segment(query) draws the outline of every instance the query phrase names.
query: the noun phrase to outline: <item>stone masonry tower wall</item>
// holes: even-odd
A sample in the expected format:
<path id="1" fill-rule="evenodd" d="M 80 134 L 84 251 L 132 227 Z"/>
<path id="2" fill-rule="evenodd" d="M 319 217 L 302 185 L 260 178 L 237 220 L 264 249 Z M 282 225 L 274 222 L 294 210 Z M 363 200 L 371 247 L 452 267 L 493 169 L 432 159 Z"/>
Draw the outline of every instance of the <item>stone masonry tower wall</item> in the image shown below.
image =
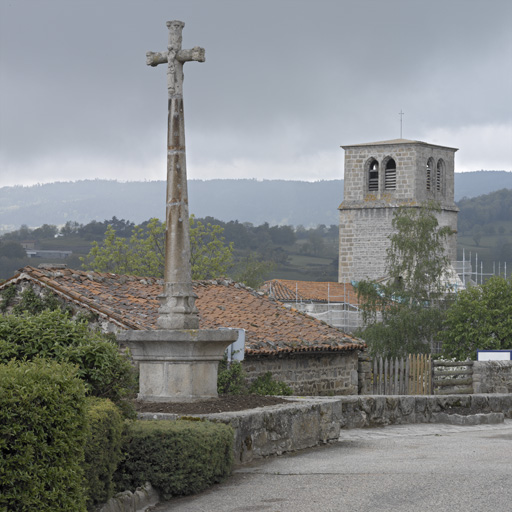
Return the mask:
<path id="1" fill-rule="evenodd" d="M 401 206 L 416 208 L 428 200 L 435 200 L 440 204 L 441 210 L 438 216 L 439 224 L 457 230 L 457 208 L 454 202 L 454 155 L 457 149 L 404 139 L 345 146 L 344 201 L 339 207 L 340 217 L 339 282 L 358 281 L 362 279 L 377 279 L 386 276 L 386 251 L 389 246 L 389 237 L 392 233 L 392 222 L 394 211 Z M 450 237 L 446 248 L 448 257 L 451 261 L 456 259 L 456 235 Z"/>

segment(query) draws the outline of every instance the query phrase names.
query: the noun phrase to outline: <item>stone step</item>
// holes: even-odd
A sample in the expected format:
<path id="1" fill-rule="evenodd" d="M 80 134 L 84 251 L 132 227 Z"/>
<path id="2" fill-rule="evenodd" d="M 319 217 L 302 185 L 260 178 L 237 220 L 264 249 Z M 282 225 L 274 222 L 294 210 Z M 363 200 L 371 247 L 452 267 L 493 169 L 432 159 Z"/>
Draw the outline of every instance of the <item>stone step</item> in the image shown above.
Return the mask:
<path id="1" fill-rule="evenodd" d="M 433 413 L 429 423 L 440 423 L 456 425 L 469 425 L 492 424 L 504 423 L 504 414 L 495 412 L 463 415 L 454 413 L 452 414 L 444 412 L 440 412 L 436 413 Z"/>

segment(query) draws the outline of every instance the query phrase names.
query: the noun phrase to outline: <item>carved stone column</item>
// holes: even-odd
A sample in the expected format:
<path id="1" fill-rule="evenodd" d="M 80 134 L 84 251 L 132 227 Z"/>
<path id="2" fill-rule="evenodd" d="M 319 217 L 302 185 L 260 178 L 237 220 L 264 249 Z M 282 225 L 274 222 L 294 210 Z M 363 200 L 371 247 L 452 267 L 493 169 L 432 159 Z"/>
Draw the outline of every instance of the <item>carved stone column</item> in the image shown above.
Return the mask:
<path id="1" fill-rule="evenodd" d="M 138 399 L 142 401 L 193 401 L 217 396 L 217 380 L 218 364 L 228 346 L 237 339 L 237 330 L 199 330 L 199 314 L 195 304 L 196 295 L 193 290 L 191 274 L 188 201 L 183 96 L 183 63 L 189 61 L 205 62 L 204 49 L 196 47 L 190 50 L 181 50 L 183 21 L 169 21 L 167 25 L 169 32 L 168 51 L 159 53 L 151 52 L 146 53 L 148 66 L 167 63 L 168 106 L 167 181 L 166 212 L 166 241 L 164 287 L 160 300 L 159 317 L 157 321 L 158 330 L 144 331 L 129 331 L 118 336 L 131 350 L 133 359 L 139 363 L 140 383 Z"/>

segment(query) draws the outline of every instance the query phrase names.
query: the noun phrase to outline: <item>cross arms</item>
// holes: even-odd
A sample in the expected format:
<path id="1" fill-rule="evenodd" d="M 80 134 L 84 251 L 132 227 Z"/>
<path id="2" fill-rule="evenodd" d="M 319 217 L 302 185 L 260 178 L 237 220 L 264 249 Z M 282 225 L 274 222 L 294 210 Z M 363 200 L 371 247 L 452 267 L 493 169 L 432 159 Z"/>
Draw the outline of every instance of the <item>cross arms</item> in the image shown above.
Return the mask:
<path id="1" fill-rule="evenodd" d="M 176 56 L 177 62 L 183 63 L 188 61 L 192 61 L 205 62 L 205 49 L 200 47 L 195 47 L 188 50 L 179 50 Z M 160 64 L 168 63 L 168 51 L 164 52 L 146 52 L 146 64 L 150 66 L 154 67 Z"/>

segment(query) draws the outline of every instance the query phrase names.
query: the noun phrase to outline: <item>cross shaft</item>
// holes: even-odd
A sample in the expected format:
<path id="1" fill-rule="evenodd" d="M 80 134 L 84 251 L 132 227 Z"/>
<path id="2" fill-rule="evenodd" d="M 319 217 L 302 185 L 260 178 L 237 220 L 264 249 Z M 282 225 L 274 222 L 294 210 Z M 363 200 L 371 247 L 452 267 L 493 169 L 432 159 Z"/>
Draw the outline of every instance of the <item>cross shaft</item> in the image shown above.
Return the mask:
<path id="1" fill-rule="evenodd" d="M 198 47 L 188 50 L 181 50 L 183 22 L 175 20 L 166 22 L 169 32 L 169 44 L 166 52 L 147 52 L 147 65 L 154 66 L 167 63 L 168 108 L 167 178 L 166 211 L 166 239 L 164 285 L 163 294 L 159 297 L 161 303 L 157 325 L 161 329 L 199 329 L 199 317 L 195 302 L 196 296 L 193 291 L 191 274 L 187 177 L 183 98 L 183 63 L 190 61 L 205 62 L 205 50 Z"/>

